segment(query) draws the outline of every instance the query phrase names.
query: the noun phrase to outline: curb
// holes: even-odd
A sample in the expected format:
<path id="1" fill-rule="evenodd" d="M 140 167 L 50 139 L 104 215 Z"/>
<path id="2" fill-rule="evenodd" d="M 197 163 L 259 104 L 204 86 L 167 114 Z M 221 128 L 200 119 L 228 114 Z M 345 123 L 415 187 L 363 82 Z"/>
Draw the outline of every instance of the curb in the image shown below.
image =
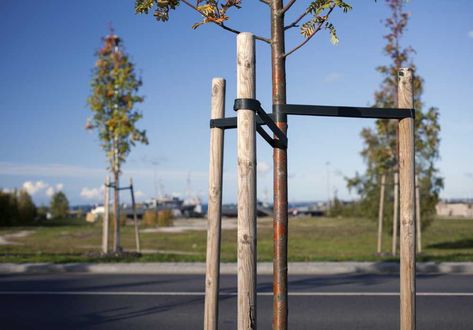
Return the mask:
<path id="1" fill-rule="evenodd" d="M 26 263 L 22 264 L 6 263 L 0 264 L 0 274 L 36 274 L 69 273 L 114 274 L 196 274 L 201 275 L 205 274 L 206 267 L 205 263 L 195 263 L 178 262 L 174 263 L 77 263 L 63 264 L 41 263 Z M 391 262 L 293 262 L 288 265 L 289 275 L 329 275 L 353 273 L 358 274 L 399 274 L 399 263 Z M 416 265 L 417 274 L 473 274 L 473 262 L 423 262 Z M 220 274 L 237 274 L 237 263 L 221 263 Z M 258 275 L 272 275 L 272 263 L 264 262 L 257 265 Z"/>

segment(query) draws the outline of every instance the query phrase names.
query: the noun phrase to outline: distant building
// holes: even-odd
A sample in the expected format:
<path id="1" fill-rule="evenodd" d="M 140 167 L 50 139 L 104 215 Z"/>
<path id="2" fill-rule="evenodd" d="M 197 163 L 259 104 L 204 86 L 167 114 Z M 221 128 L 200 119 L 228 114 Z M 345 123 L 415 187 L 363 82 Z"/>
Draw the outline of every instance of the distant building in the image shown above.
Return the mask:
<path id="1" fill-rule="evenodd" d="M 473 218 L 473 201 L 469 200 L 453 200 L 451 201 L 443 201 L 439 202 L 436 206 L 436 211 L 438 216 L 445 217 L 454 217 Z"/>

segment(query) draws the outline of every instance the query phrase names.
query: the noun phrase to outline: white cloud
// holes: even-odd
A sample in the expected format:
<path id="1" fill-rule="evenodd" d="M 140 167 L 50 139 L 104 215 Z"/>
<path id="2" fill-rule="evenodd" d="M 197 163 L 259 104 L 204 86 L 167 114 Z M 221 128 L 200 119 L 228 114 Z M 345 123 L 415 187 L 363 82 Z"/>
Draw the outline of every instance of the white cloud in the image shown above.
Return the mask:
<path id="1" fill-rule="evenodd" d="M 331 73 L 329 73 L 324 79 L 325 82 L 330 83 L 332 83 L 341 80 L 343 76 L 341 73 L 333 72 Z"/>
<path id="2" fill-rule="evenodd" d="M 473 30 L 472 30 L 468 32 L 468 36 L 469 38 L 473 38 Z"/>
<path id="3" fill-rule="evenodd" d="M 261 161 L 257 163 L 257 170 L 258 174 L 263 175 L 267 174 L 271 169 L 271 167 L 268 163 L 264 161 Z"/>
<path id="4" fill-rule="evenodd" d="M 47 193 L 45 194 L 49 197 L 52 197 L 54 195 L 55 191 L 54 187 L 51 186 L 47 188 L 45 193 Z"/>
<path id="5" fill-rule="evenodd" d="M 56 186 L 54 186 L 46 182 L 40 180 L 40 181 L 33 182 L 35 181 L 27 181 L 23 183 L 22 188 L 23 189 L 27 191 L 30 195 L 34 195 L 43 191 L 44 191 L 45 195 L 49 197 L 53 197 L 52 196 L 55 192 L 60 191 L 63 189 L 64 185 L 61 183 L 56 184 Z"/>
<path id="6" fill-rule="evenodd" d="M 55 193 L 63 190 L 64 186 L 64 184 L 60 183 L 56 184 L 55 187 L 51 186 L 49 186 L 46 190 L 46 194 L 48 197 L 52 197 Z"/>
<path id="7" fill-rule="evenodd" d="M 103 191 L 103 187 L 99 188 L 91 188 L 85 187 L 81 189 L 80 196 L 86 199 L 95 200 L 100 199 L 102 196 Z"/>
<path id="8" fill-rule="evenodd" d="M 138 191 L 134 192 L 136 198 L 141 198 L 145 196 L 145 195 L 146 194 L 141 191 Z"/>
<path id="9" fill-rule="evenodd" d="M 33 181 L 26 181 L 22 186 L 22 188 L 28 192 L 28 194 L 33 195 L 42 190 L 47 188 L 48 186 L 49 185 L 42 181 L 31 182 Z"/>

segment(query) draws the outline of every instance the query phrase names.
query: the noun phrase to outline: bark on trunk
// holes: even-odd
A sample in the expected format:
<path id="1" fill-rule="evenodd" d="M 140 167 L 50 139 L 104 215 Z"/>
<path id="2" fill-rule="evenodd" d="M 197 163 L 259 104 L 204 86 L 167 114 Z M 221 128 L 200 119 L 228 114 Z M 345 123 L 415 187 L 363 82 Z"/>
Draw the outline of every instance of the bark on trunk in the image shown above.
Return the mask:
<path id="1" fill-rule="evenodd" d="M 283 149 L 275 148 L 273 153 L 274 175 L 274 219 L 273 223 L 274 237 L 273 278 L 273 289 L 274 293 L 273 302 L 273 329 L 287 329 L 287 232 L 288 225 L 287 202 L 287 150 Z M 286 83 L 285 60 L 283 56 L 285 52 L 284 27 L 284 14 L 282 14 L 283 3 L 282 0 L 271 0 L 271 36 L 272 42 L 271 46 L 272 54 L 272 100 L 273 104 L 286 104 Z M 276 111 L 275 116 L 277 126 L 285 133 L 287 132 L 287 121 L 286 116 Z"/>
<path id="2" fill-rule="evenodd" d="M 120 241 L 120 216 L 119 195 L 119 173 L 115 172 L 114 175 L 114 246 L 113 251 L 117 253 L 117 252 L 121 252 Z"/>

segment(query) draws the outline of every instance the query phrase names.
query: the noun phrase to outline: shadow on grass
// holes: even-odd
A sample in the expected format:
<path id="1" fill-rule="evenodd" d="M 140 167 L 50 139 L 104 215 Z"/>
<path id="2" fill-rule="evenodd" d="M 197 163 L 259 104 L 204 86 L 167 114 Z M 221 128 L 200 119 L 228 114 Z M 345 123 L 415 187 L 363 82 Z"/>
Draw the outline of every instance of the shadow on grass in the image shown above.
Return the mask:
<path id="1" fill-rule="evenodd" d="M 428 248 L 443 249 L 464 249 L 473 248 L 473 239 L 463 239 L 461 240 L 444 242 L 432 244 L 429 245 Z"/>

